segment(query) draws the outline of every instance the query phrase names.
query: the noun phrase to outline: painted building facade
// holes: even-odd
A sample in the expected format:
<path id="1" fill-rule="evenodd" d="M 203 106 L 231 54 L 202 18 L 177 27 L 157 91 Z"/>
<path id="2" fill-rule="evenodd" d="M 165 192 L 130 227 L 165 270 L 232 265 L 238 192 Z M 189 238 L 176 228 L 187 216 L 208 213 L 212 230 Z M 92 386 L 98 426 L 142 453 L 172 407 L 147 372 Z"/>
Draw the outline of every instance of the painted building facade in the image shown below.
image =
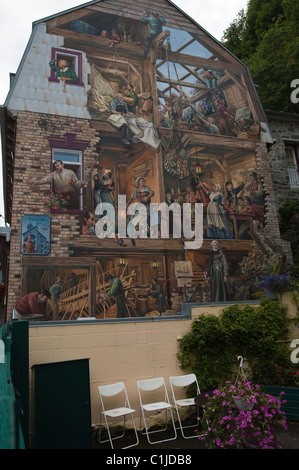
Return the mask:
<path id="1" fill-rule="evenodd" d="M 4 147 L 5 200 L 7 217 L 11 227 L 7 314 L 9 319 L 20 298 L 45 290 L 50 293 L 45 312 L 46 318 L 52 321 L 67 321 L 91 317 L 100 320 L 180 315 L 182 302 L 204 303 L 253 299 L 261 285 L 251 282 L 263 276 L 268 262 L 276 254 L 291 259 L 289 245 L 281 240 L 267 148 L 273 142 L 266 118 L 246 67 L 197 24 L 169 1 L 153 1 L 150 8 L 125 0 L 91 2 L 34 23 L 32 34 L 1 113 Z M 142 223 L 151 224 L 149 206 L 163 203 L 186 213 L 192 236 L 188 237 L 182 224 L 179 236 L 174 229 L 174 212 L 170 211 L 169 237 L 161 236 L 161 217 L 156 219 L 156 237 L 147 229 L 139 238 Z M 99 208 L 105 202 L 117 212 L 121 209 L 119 196 L 126 196 L 126 206 L 141 202 L 146 211 L 141 224 L 135 212 L 118 217 L 111 237 L 100 238 L 99 227 L 108 230 Z M 202 245 L 195 249 L 186 248 L 185 242 L 195 236 L 196 224 L 195 204 L 202 204 Z M 211 268 L 211 240 L 219 242 L 216 260 Z"/>

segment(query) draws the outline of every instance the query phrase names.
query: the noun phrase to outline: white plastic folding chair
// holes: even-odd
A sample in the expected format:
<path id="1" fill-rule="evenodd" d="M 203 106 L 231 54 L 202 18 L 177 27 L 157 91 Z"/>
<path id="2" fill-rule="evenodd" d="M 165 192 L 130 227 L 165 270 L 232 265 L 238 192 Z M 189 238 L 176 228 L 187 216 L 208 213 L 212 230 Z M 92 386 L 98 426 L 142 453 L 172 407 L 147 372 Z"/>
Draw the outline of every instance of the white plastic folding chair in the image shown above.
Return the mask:
<path id="1" fill-rule="evenodd" d="M 174 421 L 173 408 L 169 400 L 165 382 L 163 377 L 159 377 L 157 378 L 141 380 L 137 381 L 137 385 L 140 404 L 140 430 L 142 434 L 146 434 L 148 442 L 151 444 L 155 444 L 172 440 L 177 439 L 177 434 Z M 165 410 L 165 426 L 161 429 L 154 430 L 150 431 L 147 422 L 151 413 L 157 412 Z M 169 437 L 165 436 L 167 429 L 168 421 L 167 412 L 169 411 L 171 417 L 173 432 L 173 436 Z M 160 432 L 164 432 L 165 439 L 151 441 L 150 436 L 154 433 L 158 433 Z M 143 418 L 145 433 L 141 431 L 141 418 Z M 153 399 L 161 398 L 161 401 L 149 401 Z"/>
<path id="2" fill-rule="evenodd" d="M 179 425 L 183 438 L 187 439 L 189 438 L 198 437 L 198 435 L 194 433 L 191 435 L 186 436 L 183 429 L 192 428 L 195 432 L 195 428 L 199 425 L 197 420 L 195 424 L 183 426 L 180 414 L 180 408 L 191 407 L 195 406 L 195 398 L 186 398 L 178 397 L 178 395 L 182 395 L 182 389 L 192 384 L 195 384 L 196 390 L 194 397 L 200 394 L 199 386 L 195 374 L 186 374 L 188 375 L 173 376 L 169 377 L 170 384 L 173 404 L 175 408 L 178 420 Z"/>
<path id="3" fill-rule="evenodd" d="M 15 308 L 13 310 L 13 314 L 12 319 L 21 319 L 21 316 Z"/>
<path id="4" fill-rule="evenodd" d="M 100 418 L 99 437 L 99 442 L 104 443 L 110 441 L 111 447 L 113 450 L 113 440 L 124 437 L 126 430 L 126 417 L 130 415 L 132 422 L 135 434 L 136 440 L 133 444 L 121 448 L 126 449 L 132 447 L 138 444 L 139 440 L 136 428 L 133 414 L 137 411 L 131 408 L 126 388 L 124 382 L 119 382 L 109 385 L 99 386 L 98 388 L 101 404 Z M 112 438 L 109 423 L 112 424 L 112 418 L 123 418 L 123 433 Z M 109 439 L 101 440 L 102 428 L 104 427 L 102 424 L 102 417 L 104 419 Z M 123 404 L 122 406 L 106 409 L 107 405 L 111 406 L 117 400 L 118 405 Z"/>

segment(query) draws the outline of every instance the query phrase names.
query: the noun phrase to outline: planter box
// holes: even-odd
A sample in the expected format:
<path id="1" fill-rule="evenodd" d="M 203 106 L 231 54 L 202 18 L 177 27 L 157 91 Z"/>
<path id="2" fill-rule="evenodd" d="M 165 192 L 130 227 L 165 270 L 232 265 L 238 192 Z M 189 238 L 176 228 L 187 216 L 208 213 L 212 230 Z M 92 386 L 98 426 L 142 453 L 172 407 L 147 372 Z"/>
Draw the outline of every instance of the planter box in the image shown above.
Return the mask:
<path id="1" fill-rule="evenodd" d="M 286 413 L 286 417 L 291 420 L 295 421 L 299 421 L 299 387 L 294 387 L 272 386 L 265 386 L 266 392 L 276 397 L 280 395 L 281 391 L 285 392 L 285 395 L 283 397 L 288 403 L 282 405 L 281 409 Z"/>

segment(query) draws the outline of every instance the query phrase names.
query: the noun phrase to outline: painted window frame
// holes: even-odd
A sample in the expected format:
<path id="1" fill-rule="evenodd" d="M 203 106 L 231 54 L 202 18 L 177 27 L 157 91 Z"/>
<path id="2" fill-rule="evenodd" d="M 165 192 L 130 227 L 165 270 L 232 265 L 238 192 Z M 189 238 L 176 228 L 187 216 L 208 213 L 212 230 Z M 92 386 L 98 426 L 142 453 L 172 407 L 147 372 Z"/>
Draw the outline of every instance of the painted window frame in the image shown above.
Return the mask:
<path id="1" fill-rule="evenodd" d="M 84 150 L 87 148 L 89 141 L 85 141 L 81 139 L 76 140 L 76 134 L 71 133 L 67 133 L 62 137 L 54 136 L 48 137 L 48 141 L 51 148 L 51 165 L 52 171 L 54 170 L 53 165 L 54 167 L 55 158 L 54 160 L 55 151 L 59 151 L 65 153 L 75 153 L 79 154 L 81 173 L 80 177 L 82 182 L 84 179 Z M 83 187 L 81 190 L 82 194 L 80 194 L 80 205 L 78 209 L 69 209 L 66 213 L 76 214 L 80 214 L 84 213 L 84 209 L 85 199 L 84 201 Z M 66 212 L 63 210 L 59 211 L 55 211 L 51 210 L 51 212 Z M 62 160 L 62 158 L 58 158 L 55 160 Z M 70 164 L 70 162 L 65 161 L 66 164 Z"/>
<path id="2" fill-rule="evenodd" d="M 82 52 L 75 51 L 70 49 L 56 48 L 52 47 L 51 52 L 51 61 L 53 61 L 61 56 L 71 58 L 74 63 L 75 67 L 73 69 L 76 73 L 78 77 L 78 82 L 65 81 L 64 84 L 74 86 L 84 86 L 83 77 L 83 69 L 82 65 L 83 63 L 82 56 Z M 55 70 L 51 69 L 50 75 L 48 78 L 49 81 L 56 82 L 61 82 L 56 76 Z"/>
<path id="3" fill-rule="evenodd" d="M 83 154 L 82 150 L 69 149 L 57 148 L 52 148 L 52 159 L 51 163 L 54 171 L 54 165 L 55 161 L 60 160 L 63 162 L 64 166 L 68 165 L 68 169 L 73 170 L 77 177 L 81 182 L 83 179 Z M 78 210 L 74 209 L 69 211 L 73 212 L 77 211 L 81 213 L 83 212 L 83 191 L 81 190 L 79 197 L 79 206 Z M 73 155 L 78 157 L 78 162 L 65 160 L 62 158 L 61 153 Z M 56 152 L 58 154 L 56 158 L 55 156 Z"/>
<path id="4" fill-rule="evenodd" d="M 20 238 L 20 253 L 24 256 L 46 256 L 50 255 L 51 251 L 51 218 L 46 215 L 24 214 L 21 219 L 21 225 L 20 229 L 21 233 Z M 29 222 L 37 225 L 32 225 L 32 230 L 36 233 L 37 237 L 41 235 L 41 247 L 38 246 L 37 248 L 27 253 L 24 247 L 24 241 L 25 243 L 24 237 L 27 233 L 31 233 L 31 229 L 29 229 L 25 224 Z M 41 232 L 39 229 L 41 225 Z"/>

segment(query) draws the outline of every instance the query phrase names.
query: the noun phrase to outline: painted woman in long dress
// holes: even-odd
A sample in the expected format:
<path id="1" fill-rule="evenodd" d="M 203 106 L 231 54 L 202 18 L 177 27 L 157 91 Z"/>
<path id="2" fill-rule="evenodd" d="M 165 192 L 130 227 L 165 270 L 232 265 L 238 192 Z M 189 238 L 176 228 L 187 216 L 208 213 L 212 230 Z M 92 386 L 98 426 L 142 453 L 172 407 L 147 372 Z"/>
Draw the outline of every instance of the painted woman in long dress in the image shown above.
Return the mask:
<path id="1" fill-rule="evenodd" d="M 226 212 L 222 205 L 222 203 L 224 196 L 221 190 L 220 185 L 216 184 L 210 186 L 203 182 L 202 181 L 201 186 L 209 197 L 209 202 L 207 208 L 207 238 L 224 239 L 233 239 L 234 236 L 228 224 Z"/>

